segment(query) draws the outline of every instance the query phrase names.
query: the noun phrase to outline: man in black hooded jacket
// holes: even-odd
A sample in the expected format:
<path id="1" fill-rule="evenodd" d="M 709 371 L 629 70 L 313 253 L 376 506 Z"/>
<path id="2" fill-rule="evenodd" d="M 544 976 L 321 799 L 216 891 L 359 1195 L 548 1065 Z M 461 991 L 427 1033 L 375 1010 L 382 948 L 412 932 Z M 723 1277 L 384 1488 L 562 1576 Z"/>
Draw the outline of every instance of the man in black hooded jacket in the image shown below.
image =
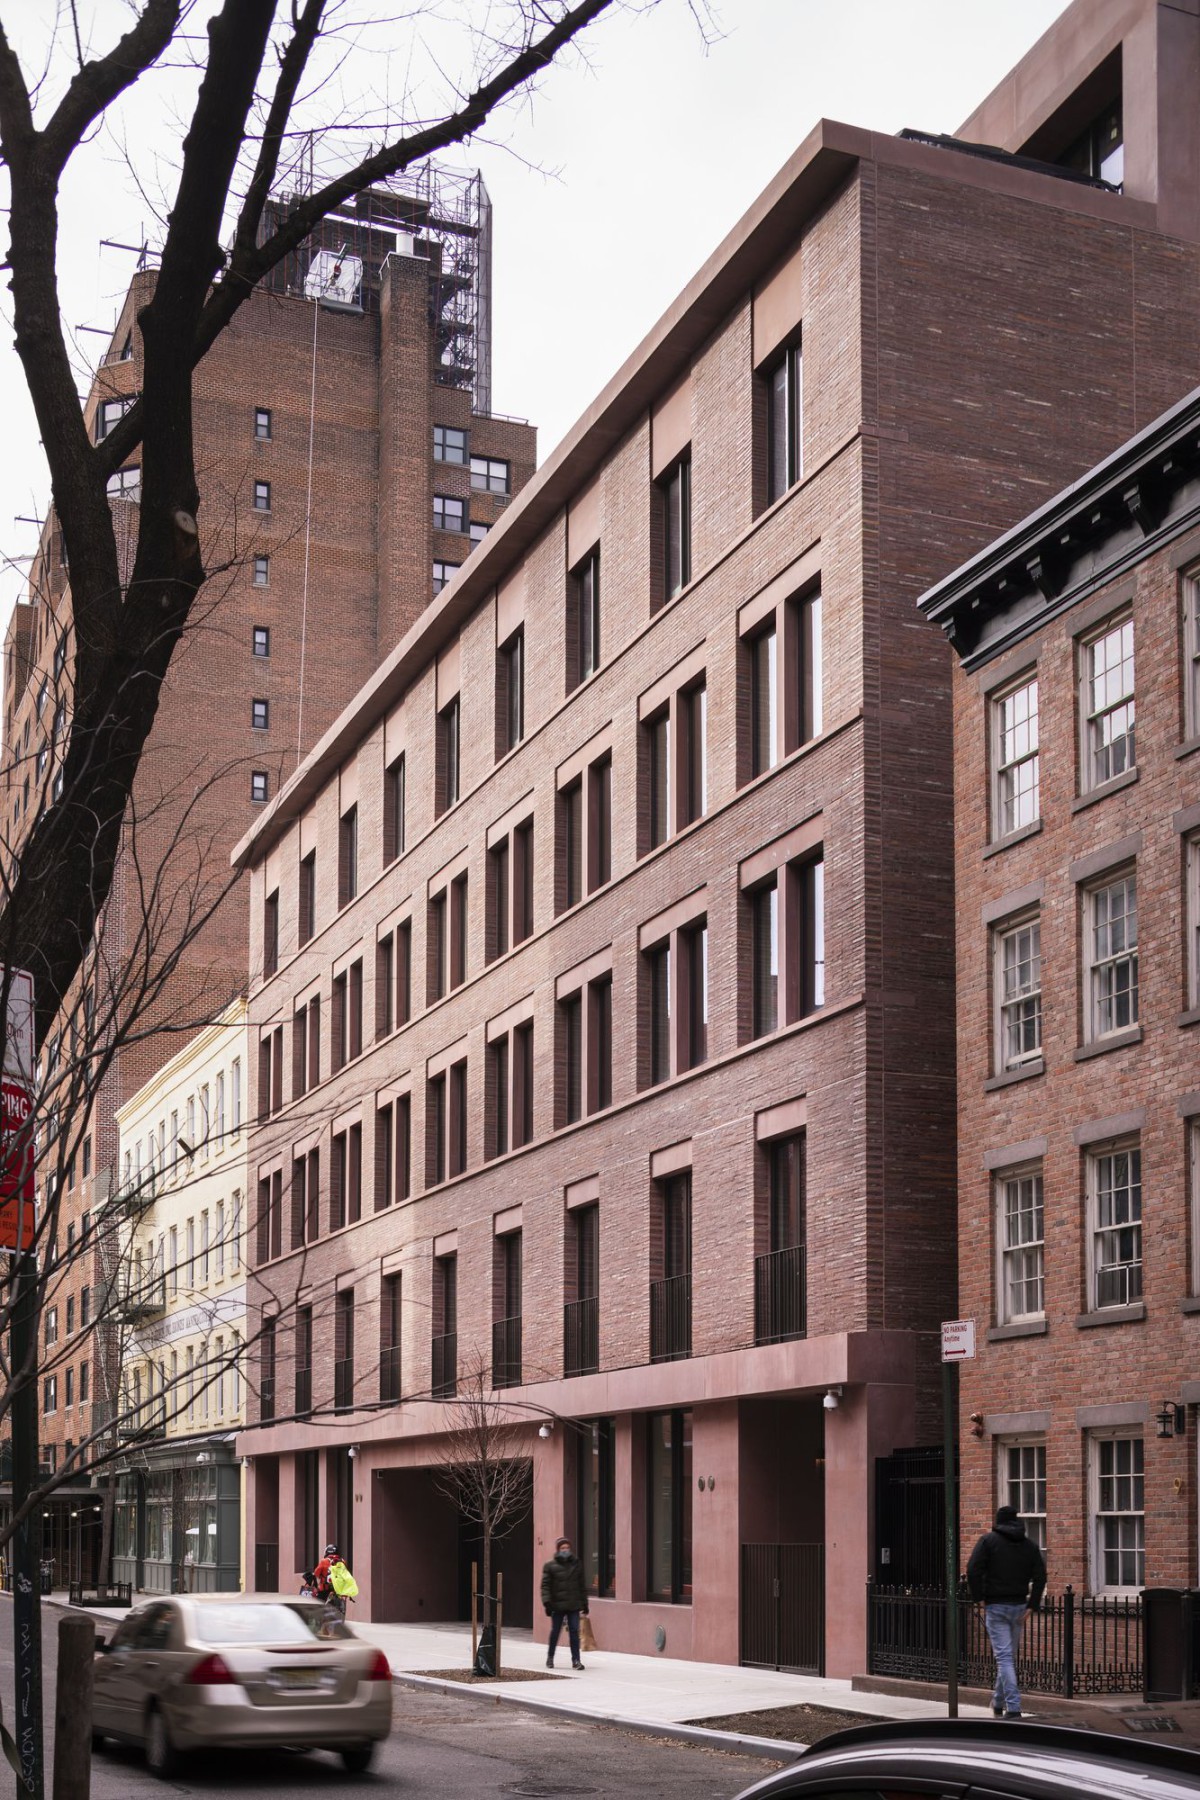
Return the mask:
<path id="1" fill-rule="evenodd" d="M 588 1612 L 588 1591 L 582 1564 L 573 1554 L 570 1539 L 561 1536 L 556 1543 L 555 1556 L 544 1564 L 541 1579 L 541 1597 L 545 1613 L 551 1620 L 547 1660 L 547 1667 L 551 1669 L 564 1620 L 567 1625 L 573 1669 L 580 1671 L 584 1668 L 580 1655 L 580 1615 Z"/>
<path id="2" fill-rule="evenodd" d="M 992 1699 L 993 1714 L 1011 1719 L 1022 1717 L 1015 1662 L 1026 1611 L 1039 1607 L 1047 1579 L 1042 1553 L 1027 1535 L 1025 1526 L 1013 1506 L 1003 1505 L 997 1510 L 994 1528 L 983 1535 L 973 1549 L 967 1567 L 967 1581 L 972 1600 L 984 1602 L 986 1628 L 997 1666 Z"/>

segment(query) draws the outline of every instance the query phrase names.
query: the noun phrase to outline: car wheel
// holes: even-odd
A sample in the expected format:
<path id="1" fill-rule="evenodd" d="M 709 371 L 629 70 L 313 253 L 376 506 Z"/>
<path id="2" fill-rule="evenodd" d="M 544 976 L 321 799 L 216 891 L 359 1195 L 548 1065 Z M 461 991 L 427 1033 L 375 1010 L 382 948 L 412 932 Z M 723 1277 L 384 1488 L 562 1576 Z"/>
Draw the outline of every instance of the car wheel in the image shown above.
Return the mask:
<path id="1" fill-rule="evenodd" d="M 103 1750 L 107 1740 L 105 1734 L 97 1730 L 93 1730 L 91 1736 L 91 1747 L 93 1754 L 99 1753 Z"/>
<path id="2" fill-rule="evenodd" d="M 363 1744 L 345 1747 L 339 1752 L 346 1771 L 351 1774 L 363 1774 L 369 1769 L 374 1758 L 376 1746 L 371 1742 Z"/>
<path id="3" fill-rule="evenodd" d="M 177 1764 L 177 1752 L 172 1742 L 166 1721 L 160 1709 L 156 1705 L 148 1712 L 145 1731 L 145 1758 L 147 1766 L 154 1775 L 161 1779 L 169 1778 L 175 1771 Z"/>

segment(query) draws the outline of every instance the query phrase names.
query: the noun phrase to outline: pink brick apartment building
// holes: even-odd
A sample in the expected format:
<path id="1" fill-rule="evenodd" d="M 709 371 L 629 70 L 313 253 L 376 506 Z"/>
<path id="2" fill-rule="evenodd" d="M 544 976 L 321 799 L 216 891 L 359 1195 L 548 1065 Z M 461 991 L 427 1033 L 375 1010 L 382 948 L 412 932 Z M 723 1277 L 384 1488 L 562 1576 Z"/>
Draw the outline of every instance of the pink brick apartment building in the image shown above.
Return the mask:
<path id="1" fill-rule="evenodd" d="M 1197 147 L 1175 145 L 1167 106 L 1182 75 L 1200 93 L 1200 20 L 1144 3 L 1074 7 L 963 132 L 1002 150 L 820 124 L 533 480 L 473 560 L 348 707 L 234 853 L 252 873 L 251 1032 L 260 1045 L 252 1165 L 259 1201 L 251 1307 L 263 1321 L 246 1520 L 259 1585 L 289 1584 L 331 1534 L 355 1563 L 365 1617 L 435 1619 L 460 1614 L 470 1542 L 434 1478 L 456 1386 L 481 1367 L 523 1423 L 532 1512 L 504 1547 L 508 1602 L 529 1621 L 537 1567 L 565 1528 L 583 1547 L 600 1645 L 851 1673 L 864 1666 L 875 1459 L 935 1435 L 936 1325 L 955 1305 L 955 1096 L 950 655 L 914 607 L 929 584 L 1169 404 L 1200 367 Z"/>
<path id="2" fill-rule="evenodd" d="M 1200 1400 L 1200 478 L 1200 393 L 1193 394 L 931 591 L 921 607 L 945 627 L 960 661 L 955 706 L 959 1003 L 959 1229 L 961 1309 L 980 1325 L 979 1359 L 962 1367 L 962 1515 L 968 1539 L 1001 1500 L 1018 1505 L 1045 1544 L 1052 1584 L 1095 1595 L 1197 1585 L 1196 1408 Z"/>

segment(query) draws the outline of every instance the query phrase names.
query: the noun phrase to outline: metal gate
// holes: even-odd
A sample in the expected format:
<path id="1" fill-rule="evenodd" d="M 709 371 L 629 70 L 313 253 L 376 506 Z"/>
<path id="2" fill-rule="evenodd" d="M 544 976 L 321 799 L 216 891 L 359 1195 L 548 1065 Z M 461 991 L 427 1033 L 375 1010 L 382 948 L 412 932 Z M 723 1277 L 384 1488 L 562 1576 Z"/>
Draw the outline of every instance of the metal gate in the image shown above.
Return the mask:
<path id="1" fill-rule="evenodd" d="M 741 1638 L 740 1661 L 743 1665 L 819 1675 L 824 1673 L 824 1546 L 819 1544 L 743 1544 L 741 1548 Z"/>
<path id="2" fill-rule="evenodd" d="M 944 1456 L 941 1447 L 902 1449 L 875 1460 L 876 1487 L 876 1582 L 887 1587 L 938 1587 L 945 1581 L 945 1546 Z"/>

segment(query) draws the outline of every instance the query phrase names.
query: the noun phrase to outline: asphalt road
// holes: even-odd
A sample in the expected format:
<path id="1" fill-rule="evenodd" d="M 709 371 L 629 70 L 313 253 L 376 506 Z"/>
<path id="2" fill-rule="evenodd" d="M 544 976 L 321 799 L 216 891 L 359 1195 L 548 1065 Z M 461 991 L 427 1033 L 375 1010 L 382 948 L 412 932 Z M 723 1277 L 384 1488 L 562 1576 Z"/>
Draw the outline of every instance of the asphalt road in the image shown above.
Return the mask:
<path id="1" fill-rule="evenodd" d="M 393 1790 L 411 1797 L 453 1796 L 457 1800 L 513 1796 L 620 1796 L 628 1799 L 729 1800 L 772 1768 L 767 1762 L 655 1740 L 609 1728 L 545 1717 L 505 1703 L 453 1698 L 396 1685 L 393 1732 L 368 1776 L 350 1777 L 330 1755 L 268 1752 L 194 1756 L 177 1779 L 163 1783 L 148 1774 L 138 1753 L 109 1746 L 93 1760 L 93 1800 L 151 1800 L 166 1793 L 260 1795 L 344 1796 L 349 1800 Z M 43 1614 L 47 1756 L 46 1795 L 50 1795 L 56 1611 Z M 0 1693 L 10 1729 L 13 1716 L 11 1608 L 0 1607 Z M 13 1777 L 0 1761 L 0 1794 L 13 1792 Z"/>

